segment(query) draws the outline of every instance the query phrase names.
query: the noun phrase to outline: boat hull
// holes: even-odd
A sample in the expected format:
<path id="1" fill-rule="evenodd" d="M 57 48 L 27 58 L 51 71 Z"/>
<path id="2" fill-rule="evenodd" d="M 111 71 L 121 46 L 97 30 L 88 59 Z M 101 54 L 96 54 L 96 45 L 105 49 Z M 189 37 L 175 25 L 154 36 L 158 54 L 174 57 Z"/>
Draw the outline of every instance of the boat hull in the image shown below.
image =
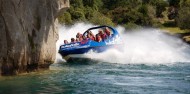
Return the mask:
<path id="1" fill-rule="evenodd" d="M 65 50 L 58 52 L 63 56 L 61 57 L 68 61 L 69 59 L 74 58 L 80 58 L 78 59 L 84 58 L 88 58 L 83 54 L 90 52 L 91 51 L 96 53 L 100 53 L 105 51 L 111 48 L 118 48 L 118 46 L 112 45 L 108 46 L 91 47 L 78 49 L 69 50 Z"/>

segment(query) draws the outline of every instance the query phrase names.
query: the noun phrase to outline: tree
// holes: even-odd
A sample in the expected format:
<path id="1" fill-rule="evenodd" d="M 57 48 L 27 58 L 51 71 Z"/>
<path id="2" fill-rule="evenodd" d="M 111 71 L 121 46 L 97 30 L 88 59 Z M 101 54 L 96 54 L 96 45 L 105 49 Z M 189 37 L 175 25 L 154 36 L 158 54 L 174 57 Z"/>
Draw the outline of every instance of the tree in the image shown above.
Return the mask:
<path id="1" fill-rule="evenodd" d="M 179 7 L 179 4 L 180 0 L 168 0 L 169 4 L 169 6 L 178 7 Z"/>
<path id="2" fill-rule="evenodd" d="M 83 0 L 70 0 L 70 5 L 75 8 L 83 8 L 84 7 L 83 4 Z"/>
<path id="3" fill-rule="evenodd" d="M 190 18 L 189 20 L 190 14 L 190 0 L 181 0 L 180 3 L 180 8 L 178 14 L 177 21 L 177 25 L 182 29 L 190 29 Z"/>
<path id="4" fill-rule="evenodd" d="M 157 17 L 161 17 L 162 18 L 163 17 L 162 12 L 166 10 L 166 8 L 168 5 L 168 3 L 166 1 L 162 0 L 155 0 L 157 1 L 156 4 L 156 15 Z"/>
<path id="5" fill-rule="evenodd" d="M 103 4 L 102 0 L 83 0 L 83 3 L 85 7 L 90 7 L 96 10 L 98 10 L 102 8 Z"/>
<path id="6" fill-rule="evenodd" d="M 178 11 L 180 0 L 168 0 L 170 8 L 169 6 L 168 11 L 168 18 L 171 20 L 176 19 L 177 15 L 178 15 Z"/>
<path id="7" fill-rule="evenodd" d="M 85 17 L 84 10 L 80 8 L 75 8 L 74 11 L 71 12 L 72 18 L 74 20 L 81 20 L 79 21 L 85 20 Z"/>
<path id="8" fill-rule="evenodd" d="M 149 26 L 153 26 L 154 22 L 155 23 L 154 19 L 156 15 L 156 11 L 154 7 L 152 5 L 144 4 L 146 5 L 142 5 L 138 10 L 142 15 L 141 17 L 140 15 L 140 19 L 138 23 L 141 23 L 139 24 L 137 25 Z"/>
<path id="9" fill-rule="evenodd" d="M 85 18 L 89 20 L 92 18 L 95 11 L 94 9 L 88 6 L 86 6 L 86 8 L 84 10 L 85 14 Z"/>
<path id="10" fill-rule="evenodd" d="M 164 0 L 71 0 L 70 5 L 70 7 L 68 11 L 69 14 L 63 14 L 68 17 L 70 13 L 70 18 L 64 20 L 63 22 L 67 22 L 67 23 L 79 21 L 88 21 L 95 24 L 102 24 L 113 25 L 113 23 L 122 25 L 133 26 L 137 25 L 150 26 L 154 26 L 156 17 L 162 17 L 162 12 L 165 11 L 167 4 L 168 3 Z"/>
<path id="11" fill-rule="evenodd" d="M 156 9 L 156 17 L 162 18 L 163 17 L 162 12 L 164 12 L 165 11 L 167 6 L 169 5 L 167 1 L 163 0 L 144 0 L 144 2 L 145 2 L 149 5 L 154 6 Z"/>
<path id="12" fill-rule="evenodd" d="M 67 24 L 71 24 L 72 22 L 71 16 L 69 12 L 65 12 L 64 14 L 59 17 L 58 16 L 59 23 L 63 23 L 62 24 L 64 23 Z"/>
<path id="13" fill-rule="evenodd" d="M 107 25 L 114 26 L 114 25 L 111 19 L 107 17 L 99 12 L 95 11 L 97 12 L 94 12 L 94 14 L 92 18 L 90 20 L 91 23 L 99 25 Z"/>
<path id="14" fill-rule="evenodd" d="M 177 25 L 182 29 L 190 29 L 190 18 L 189 20 L 190 14 L 190 8 L 188 7 L 182 7 L 179 11 L 179 13 L 177 19 Z"/>

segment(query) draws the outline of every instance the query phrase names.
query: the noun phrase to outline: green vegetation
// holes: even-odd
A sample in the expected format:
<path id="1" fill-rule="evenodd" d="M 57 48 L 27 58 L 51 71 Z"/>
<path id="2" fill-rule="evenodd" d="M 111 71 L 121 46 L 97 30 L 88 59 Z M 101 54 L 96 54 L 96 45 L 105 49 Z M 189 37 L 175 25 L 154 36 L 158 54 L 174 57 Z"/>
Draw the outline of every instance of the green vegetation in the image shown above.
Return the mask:
<path id="1" fill-rule="evenodd" d="M 187 30 L 183 30 L 178 27 L 161 27 L 161 29 L 166 30 L 169 32 L 167 33 L 174 34 L 181 33 L 185 33 L 189 31 Z"/>
<path id="2" fill-rule="evenodd" d="M 68 24 L 72 24 L 71 14 L 68 12 L 66 12 L 58 18 L 59 22 L 62 23 Z"/>
<path id="3" fill-rule="evenodd" d="M 180 8 L 178 14 L 177 21 L 177 25 L 182 29 L 190 29 L 190 17 L 189 19 L 190 15 L 190 0 L 181 0 L 180 3 Z"/>
<path id="4" fill-rule="evenodd" d="M 190 19 L 187 17 L 190 17 L 190 0 L 70 0 L 70 5 L 71 5 L 70 9 L 61 16 L 59 18 L 59 22 L 63 24 L 71 25 L 79 21 L 87 22 L 100 25 L 110 25 L 112 26 L 117 25 L 121 25 L 125 27 L 126 29 L 137 28 L 144 26 L 153 27 L 157 27 L 173 31 L 174 32 L 178 32 L 182 33 L 188 31 L 189 28 L 190 30 Z M 185 30 L 180 30 L 183 29 Z"/>

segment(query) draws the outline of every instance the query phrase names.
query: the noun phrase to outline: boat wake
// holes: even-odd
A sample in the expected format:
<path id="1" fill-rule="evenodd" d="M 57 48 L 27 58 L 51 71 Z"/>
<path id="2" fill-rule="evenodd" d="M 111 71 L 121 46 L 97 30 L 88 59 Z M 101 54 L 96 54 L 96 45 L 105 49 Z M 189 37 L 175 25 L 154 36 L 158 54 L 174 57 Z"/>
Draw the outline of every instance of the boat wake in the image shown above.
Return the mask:
<path id="1" fill-rule="evenodd" d="M 121 51 L 120 51 L 113 49 L 107 50 L 106 52 L 100 53 L 91 52 L 84 54 L 85 57 L 90 58 L 95 60 L 99 60 L 105 62 L 115 63 L 130 64 L 163 64 L 167 63 L 186 62 L 190 62 L 190 49 L 189 45 L 185 44 L 184 42 L 177 38 L 166 34 L 165 31 L 158 29 L 154 29 L 150 28 L 142 29 L 137 30 L 127 31 L 123 28 L 119 26 L 116 29 L 118 30 L 123 40 L 124 44 L 122 49 L 125 49 Z M 75 37 L 76 33 L 79 32 L 83 32 L 87 29 L 93 26 L 92 24 L 78 23 L 70 27 L 60 26 L 59 35 L 59 39 L 57 43 L 57 49 L 62 44 L 64 39 L 70 39 L 71 37 Z M 61 57 L 57 53 L 57 57 L 56 62 L 58 62 L 62 61 Z"/>

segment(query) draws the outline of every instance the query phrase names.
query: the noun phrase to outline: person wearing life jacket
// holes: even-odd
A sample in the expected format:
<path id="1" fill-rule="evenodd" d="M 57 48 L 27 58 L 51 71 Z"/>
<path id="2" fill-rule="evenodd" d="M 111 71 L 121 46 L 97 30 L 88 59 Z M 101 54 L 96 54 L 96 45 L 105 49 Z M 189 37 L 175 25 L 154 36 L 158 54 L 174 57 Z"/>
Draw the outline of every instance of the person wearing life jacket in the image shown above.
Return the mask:
<path id="1" fill-rule="evenodd" d="M 87 35 L 87 39 L 88 38 L 94 41 L 95 39 L 89 32 Z"/>
<path id="2" fill-rule="evenodd" d="M 84 36 L 79 32 L 76 34 L 80 37 Z"/>
<path id="3" fill-rule="evenodd" d="M 91 39 L 91 36 L 88 32 L 87 37 L 87 38 Z"/>
<path id="4" fill-rule="evenodd" d="M 64 44 L 68 44 L 68 41 L 66 40 L 64 40 Z"/>
<path id="5" fill-rule="evenodd" d="M 87 37 L 86 36 L 82 36 L 83 40 L 87 40 Z"/>
<path id="6" fill-rule="evenodd" d="M 71 38 L 71 43 L 75 43 L 77 41 L 73 38 Z"/>
<path id="7" fill-rule="evenodd" d="M 94 35 L 90 30 L 89 33 L 93 40 L 97 40 L 96 39 Z"/>
<path id="8" fill-rule="evenodd" d="M 83 40 L 82 36 L 83 35 L 78 32 L 76 36 L 77 39 L 78 37 L 79 41 L 81 41 Z"/>
<path id="9" fill-rule="evenodd" d="M 99 33 L 98 33 L 101 37 L 103 40 L 107 38 L 107 35 L 105 33 L 104 34 L 102 30 L 99 30 Z"/>
<path id="10" fill-rule="evenodd" d="M 96 34 L 96 40 L 97 42 L 101 42 L 102 40 L 101 36 L 98 34 Z"/>
<path id="11" fill-rule="evenodd" d="M 111 33 L 109 29 L 108 28 L 108 27 L 105 28 L 105 32 L 107 36 L 107 37 L 111 37 Z"/>

